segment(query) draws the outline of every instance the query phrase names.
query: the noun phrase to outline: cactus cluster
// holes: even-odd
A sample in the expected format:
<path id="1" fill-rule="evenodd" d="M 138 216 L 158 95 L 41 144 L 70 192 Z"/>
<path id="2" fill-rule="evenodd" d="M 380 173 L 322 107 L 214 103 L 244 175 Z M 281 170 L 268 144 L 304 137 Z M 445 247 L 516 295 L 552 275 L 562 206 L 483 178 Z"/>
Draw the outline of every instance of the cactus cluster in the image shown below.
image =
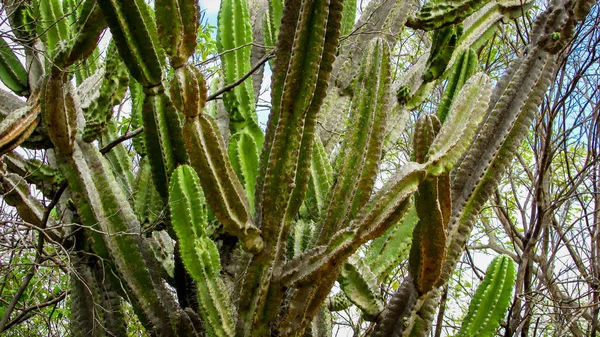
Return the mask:
<path id="1" fill-rule="evenodd" d="M 43 46 L 47 53 L 44 60 L 33 47 L 26 50 L 26 68 L 5 38 L 0 39 L 0 78 L 12 92 L 27 98 L 27 103 L 9 97 L 0 102 L 0 112 L 11 109 L 0 121 L 0 191 L 25 221 L 40 224 L 44 207 L 29 194 L 26 181 L 34 184 L 49 197 L 65 187 L 70 201 L 58 205 L 71 215 L 74 231 L 47 233 L 72 240 L 71 323 L 73 336 L 104 335 L 126 336 L 121 302 L 127 301 L 151 336 L 331 336 L 331 313 L 355 305 L 365 320 L 373 322 L 372 336 L 424 336 L 430 328 L 442 287 L 456 266 L 476 217 L 524 135 L 549 81 L 554 56 L 572 33 L 573 26 L 589 11 L 589 1 L 576 1 L 576 10 L 553 5 L 538 18 L 529 54 L 516 62 L 493 90 L 490 78 L 478 70 L 477 49 L 503 19 L 525 9 L 531 1 L 432 0 L 410 19 L 411 2 L 372 5 L 355 24 L 356 0 L 296 1 L 270 0 L 262 21 L 265 43 L 273 50 L 270 114 L 265 132 L 258 123 L 252 78 L 238 81 L 249 73 L 252 32 L 247 0 L 222 0 L 217 34 L 222 85 L 227 86 L 218 97 L 207 97 L 206 74 L 189 60 L 196 48 L 201 10 L 196 0 L 155 0 L 152 6 L 143 0 L 38 0 L 30 2 L 7 1 L 9 21 L 20 44 Z M 459 335 L 488 335 L 506 313 L 515 269 L 508 257 L 495 259 L 475 296 Z M 398 33 L 403 26 L 431 31 L 432 45 L 428 54 L 398 83 L 392 83 L 392 53 L 396 37 L 366 33 L 338 51 L 341 37 L 360 29 L 370 15 L 383 16 L 379 28 Z M 390 125 L 421 105 L 435 85 L 446 85 L 437 113 L 422 116 L 416 121 L 412 157 L 380 187 L 376 187 L 386 143 L 392 138 Z M 127 90 L 131 98 L 130 130 L 143 133 L 133 138 L 131 149 L 114 142 L 128 130 L 118 127 L 113 107 L 123 102 Z M 387 304 L 378 284 L 405 260 L 410 272 Z M 318 133 L 319 117 L 344 119 L 341 141 Z M 50 162 L 23 160 L 12 149 L 33 144 L 52 153 Z M 228 117 L 228 130 L 220 129 L 206 102 L 221 97 Z M 105 57 L 99 57 L 98 38 L 106 28 L 113 35 Z M 329 296 L 337 281 L 341 291 Z M 94 302 L 109 310 L 99 312 Z M 484 304 L 494 310 L 479 310 Z"/>

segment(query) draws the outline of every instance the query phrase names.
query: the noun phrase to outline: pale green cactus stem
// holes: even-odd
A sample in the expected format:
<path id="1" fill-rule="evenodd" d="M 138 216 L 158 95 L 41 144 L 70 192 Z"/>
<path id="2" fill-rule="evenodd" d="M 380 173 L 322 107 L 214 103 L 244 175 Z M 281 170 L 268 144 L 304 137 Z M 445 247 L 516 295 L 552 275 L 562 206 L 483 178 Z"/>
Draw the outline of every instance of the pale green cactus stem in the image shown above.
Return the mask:
<path id="1" fill-rule="evenodd" d="M 343 144 L 336 160 L 337 179 L 330 192 L 327 209 L 319 225 L 318 246 L 326 243 L 330 238 L 347 220 L 351 220 L 368 199 L 374 183 L 380 158 L 383 135 L 385 117 L 388 111 L 388 89 L 390 82 L 390 57 L 388 44 L 382 39 L 378 38 L 371 41 L 367 50 L 364 54 L 360 72 L 358 76 L 350 116 L 351 123 L 348 127 L 346 140 Z"/>
<path id="2" fill-rule="evenodd" d="M 107 49 L 104 65 L 105 70 L 98 96 L 83 110 L 86 123 L 83 132 L 83 140 L 90 142 L 96 140 L 104 130 L 108 121 L 112 118 L 112 109 L 115 105 L 120 104 L 125 95 L 129 79 L 129 75 L 123 62 L 117 53 L 116 46 L 112 42 Z"/>
<path id="3" fill-rule="evenodd" d="M 448 84 L 444 92 L 444 95 L 437 112 L 438 117 L 442 123 L 445 121 L 447 115 L 454 97 L 460 90 L 464 84 L 476 71 L 478 64 L 478 59 L 475 52 L 471 47 L 467 50 L 463 51 L 457 56 L 457 60 L 453 67 L 452 72 L 448 80 Z"/>
<path id="4" fill-rule="evenodd" d="M 4 38 L 0 37 L 0 79 L 7 87 L 18 95 L 23 96 L 29 95 L 28 77 L 27 72 L 5 40 Z"/>
<path id="5" fill-rule="evenodd" d="M 486 4 L 486 1 L 480 0 L 430 0 L 421 9 L 416 17 L 408 20 L 407 27 L 429 30 L 439 29 L 454 24 L 459 23 Z"/>
<path id="6" fill-rule="evenodd" d="M 210 336 L 234 336 L 234 322 L 228 294 L 220 274 L 221 269 L 217 247 L 206 235 L 207 218 L 204 195 L 200 186 L 199 178 L 193 168 L 184 165 L 177 168 L 171 177 L 170 192 L 170 204 L 173 226 L 179 239 L 181 255 L 186 267 L 198 286 L 198 292 L 203 320 Z"/>
<path id="7" fill-rule="evenodd" d="M 489 265 L 484 279 L 477 289 L 469 305 L 468 313 L 463 320 L 459 331 L 456 337 L 469 337 L 473 336 L 490 337 L 494 335 L 500 324 L 507 312 L 512 298 L 512 293 L 516 276 L 516 272 L 514 264 L 510 257 L 502 255 L 496 257 Z"/>
<path id="8" fill-rule="evenodd" d="M 343 290 L 349 300 L 359 308 L 360 308 L 363 314 L 363 318 L 368 321 L 375 321 L 376 317 L 383 309 L 383 303 L 379 289 L 378 281 L 376 276 L 364 262 L 361 258 L 357 257 L 345 263 L 341 271 L 338 281 L 342 290 Z"/>

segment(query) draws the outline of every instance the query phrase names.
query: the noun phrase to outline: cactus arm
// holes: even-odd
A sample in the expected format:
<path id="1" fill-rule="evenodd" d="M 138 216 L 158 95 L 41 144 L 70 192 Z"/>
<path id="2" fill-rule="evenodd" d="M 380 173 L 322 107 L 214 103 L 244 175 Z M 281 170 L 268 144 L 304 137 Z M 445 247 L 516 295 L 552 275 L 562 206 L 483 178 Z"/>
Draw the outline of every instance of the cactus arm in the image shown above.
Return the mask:
<path id="1" fill-rule="evenodd" d="M 343 264 L 342 270 L 338 279 L 341 288 L 351 302 L 361 309 L 364 318 L 369 321 L 374 321 L 379 313 L 383 310 L 383 304 L 381 296 L 379 293 L 378 285 L 376 277 L 365 263 L 360 259 L 351 260 Z"/>
<path id="2" fill-rule="evenodd" d="M 409 268 L 418 294 L 426 293 L 432 289 L 435 282 L 439 278 L 441 267 L 445 258 L 446 235 L 442 212 L 439 201 L 438 179 L 435 177 L 423 180 L 414 196 L 415 202 L 415 207 L 419 220 L 413 231 L 409 260 Z M 427 155 L 431 145 L 439 132 L 441 124 L 435 115 L 423 115 L 417 121 L 414 134 L 414 141 L 413 152 L 417 162 L 424 163 L 427 159 Z"/>
<path id="3" fill-rule="evenodd" d="M 447 1 L 433 0 L 425 4 L 418 14 L 416 18 L 412 18 L 407 22 L 407 26 L 412 28 L 428 30 L 433 30 L 442 28 L 454 24 L 459 23 L 486 4 L 486 1 L 480 0 L 453 0 Z"/>
<path id="4" fill-rule="evenodd" d="M 177 165 L 183 164 L 187 162 L 187 155 L 182 137 L 182 131 L 180 118 L 179 114 L 166 94 L 162 85 L 160 85 L 149 90 L 145 90 L 145 94 L 142 111 L 142 117 L 144 129 L 145 142 L 149 159 L 153 170 L 153 179 L 159 193 L 165 202 L 168 197 L 168 178 Z"/>
<path id="5" fill-rule="evenodd" d="M 87 107 L 83 108 L 84 116 L 86 120 L 86 124 L 83 131 L 83 140 L 91 142 L 98 138 L 100 134 L 105 128 L 106 124 L 112 116 L 112 108 L 121 102 L 125 94 L 129 78 L 126 68 L 118 54 L 114 44 L 110 44 L 107 50 L 107 56 L 104 64 L 105 70 L 101 85 L 99 89 L 99 94 Z"/>
<path id="6" fill-rule="evenodd" d="M 458 94 L 450 109 L 448 120 L 444 124 L 435 140 L 431 146 L 428 154 L 429 170 L 430 174 L 437 175 L 444 173 L 448 173 L 460 159 L 467 149 L 468 143 L 472 138 L 476 131 L 478 126 L 484 115 L 490 99 L 491 93 L 491 81 L 487 75 L 481 73 L 472 76 Z"/>
<path id="7" fill-rule="evenodd" d="M 153 20 L 151 19 L 150 10 L 143 0 L 129 0 L 125 1 L 117 0 L 99 0 L 98 2 L 118 48 L 119 53 L 127 66 L 132 76 L 145 87 L 149 87 L 157 85 L 161 83 L 162 75 L 161 55 L 159 49 L 157 29 Z"/>
<path id="8" fill-rule="evenodd" d="M 552 65 L 547 65 L 550 58 L 545 51 L 534 51 L 534 56 L 530 56 L 521 63 L 517 62 L 514 67 L 517 71 L 509 72 L 496 89 L 490 110 L 490 114 L 476 139 L 463 160 L 457 168 L 456 178 L 452 185 L 453 212 L 452 212 L 449 238 L 450 242 L 447 261 L 442 272 L 442 279 L 447 280 L 457 260 L 462 253 L 462 249 L 470 232 L 474 218 L 489 196 L 509 161 L 512 152 L 520 143 L 533 116 L 535 109 L 541 100 L 543 94 L 549 84 L 549 78 L 552 71 Z M 472 176 L 464 174 L 466 169 Z M 490 152 L 489 148 L 496 149 Z"/>
<path id="9" fill-rule="evenodd" d="M 74 144 L 72 156 L 59 154 L 60 167 L 69 182 L 69 186 L 81 215 L 87 218 L 86 223 L 92 223 L 99 230 L 107 235 L 102 235 L 107 248 L 114 260 L 117 270 L 128 290 L 131 299 L 139 309 L 138 313 L 147 319 L 151 324 L 148 328 L 157 333 L 170 335 L 174 334 L 172 325 L 178 313 L 175 309 L 174 301 L 155 271 L 158 267 L 150 249 L 140 236 L 130 234 L 139 232 L 139 224 L 122 190 L 117 184 L 98 150 L 84 142 L 78 141 Z"/>
<path id="10" fill-rule="evenodd" d="M 220 264 L 218 251 L 214 243 L 206 237 L 207 215 L 204 196 L 200 187 L 200 181 L 193 168 L 183 165 L 175 170 L 171 179 L 169 194 L 173 226 L 179 239 L 180 251 L 185 265 L 199 287 L 198 295 L 200 301 L 202 316 L 207 325 L 207 329 L 210 336 L 233 336 L 234 326 L 230 308 L 229 298 L 220 274 Z"/>
<path id="11" fill-rule="evenodd" d="M 24 96 L 28 95 L 29 91 L 28 79 L 27 72 L 6 42 L 4 38 L 0 38 L 0 80 L 11 90 L 20 96 Z"/>
<path id="12" fill-rule="evenodd" d="M 73 37 L 68 43 L 56 56 L 53 63 L 59 68 L 65 68 L 75 63 L 76 61 L 88 58 L 94 51 L 103 31 L 107 26 L 100 8 L 95 0 L 85 0 L 79 7 L 77 14 L 73 13 L 66 17 L 77 17 L 77 21 L 73 23 L 75 28 L 71 30 Z"/>
<path id="13" fill-rule="evenodd" d="M 228 147 L 229 157 L 235 173 L 242 180 L 248 199 L 249 203 L 252 209 L 254 199 L 256 176 L 258 169 L 258 163 L 259 159 L 256 151 L 257 147 L 254 137 L 244 130 L 231 136 Z"/>
<path id="14" fill-rule="evenodd" d="M 269 0 L 267 10 L 263 20 L 264 36 L 265 46 L 275 47 L 279 33 L 279 26 L 280 26 L 283 13 L 283 4 L 284 0 Z"/>
<path id="15" fill-rule="evenodd" d="M 452 102 L 455 96 L 460 90 L 465 83 L 476 71 L 478 64 L 477 56 L 475 52 L 472 48 L 467 49 L 469 50 L 461 51 L 457 58 L 457 62 L 454 64 L 452 72 L 448 80 L 448 84 L 444 93 L 442 100 L 438 109 L 437 115 L 441 122 L 444 123 Z"/>
<path id="16" fill-rule="evenodd" d="M 41 120 L 39 115 L 41 110 L 39 102 L 36 99 L 33 103 L 18 109 L 10 114 L 0 122 L 0 156 L 4 155 L 23 143 L 26 139 L 27 140 Z"/>
<path id="17" fill-rule="evenodd" d="M 217 218 L 223 225 L 226 231 L 238 237 L 246 250 L 255 253 L 263 249 L 263 242 L 260 231 L 254 225 L 251 218 L 249 205 L 242 187 L 234 173 L 226 154 L 225 145 L 214 120 L 208 115 L 202 113 L 197 116 L 187 117 L 184 126 L 184 135 L 185 145 L 190 155 L 191 164 L 199 175 L 201 184 L 205 194 L 207 202 Z"/>
<path id="18" fill-rule="evenodd" d="M 76 119 L 77 109 L 74 96 L 72 94 L 70 84 L 66 83 L 66 79 L 64 75 L 52 75 L 47 78 L 43 86 L 42 101 L 45 121 L 47 126 L 50 139 L 58 151 L 68 154 L 72 152 L 73 146 L 77 132 Z"/>
<path id="19" fill-rule="evenodd" d="M 469 305 L 468 313 L 464 318 L 457 336 L 461 337 L 472 336 L 480 336 L 485 337 L 492 336 L 496 331 L 501 321 L 506 314 L 509 306 L 516 276 L 514 264 L 512 260 L 507 256 L 497 256 L 490 264 L 488 268 L 484 279 L 477 289 Z"/>
<path id="20" fill-rule="evenodd" d="M 336 168 L 339 172 L 336 182 L 333 186 L 328 203 L 327 211 L 320 225 L 321 229 L 318 244 L 323 244 L 347 221 L 349 213 L 356 213 L 368 199 L 377 173 L 377 168 L 380 157 L 383 127 L 388 102 L 387 91 L 390 80 L 389 48 L 383 39 L 373 39 L 369 45 L 368 49 L 364 54 L 350 117 L 351 123 L 348 128 L 346 140 L 343 144 L 337 159 L 338 163 Z M 358 192 L 359 200 L 354 201 Z M 365 165 L 369 166 L 363 172 Z"/>
<path id="21" fill-rule="evenodd" d="M 305 202 L 309 212 L 309 216 L 317 219 L 325 207 L 327 195 L 332 183 L 332 168 L 320 138 L 317 136 L 313 145 L 313 153 L 311 157 L 311 161 L 310 172 L 311 176 L 307 191 Z"/>

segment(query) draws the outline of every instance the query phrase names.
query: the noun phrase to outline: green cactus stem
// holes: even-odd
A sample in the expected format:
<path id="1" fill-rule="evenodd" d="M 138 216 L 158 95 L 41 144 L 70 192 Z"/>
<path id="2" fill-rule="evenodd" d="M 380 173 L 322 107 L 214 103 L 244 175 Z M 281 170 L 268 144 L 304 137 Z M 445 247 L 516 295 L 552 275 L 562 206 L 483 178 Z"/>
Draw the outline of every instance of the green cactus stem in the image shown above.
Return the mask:
<path id="1" fill-rule="evenodd" d="M 200 23 L 200 8 L 198 2 L 194 0 L 159 0 L 155 2 L 156 16 L 156 20 L 159 38 L 173 68 L 177 69 L 183 66 L 194 52 L 196 48 L 196 38 Z"/>
<path id="2" fill-rule="evenodd" d="M 209 335 L 217 337 L 226 336 L 234 336 L 234 325 L 228 294 L 220 274 L 221 265 L 219 259 L 219 254 L 215 243 L 206 236 L 207 217 L 204 196 L 200 187 L 200 181 L 193 168 L 183 165 L 175 170 L 171 179 L 170 190 L 170 204 L 173 226 L 179 239 L 181 255 L 186 267 L 198 285 L 198 294 L 201 307 L 202 317 L 206 325 Z"/>
<path id="3" fill-rule="evenodd" d="M 469 50 L 461 51 L 457 58 L 456 62 L 453 67 L 452 72 L 448 80 L 448 84 L 444 92 L 444 95 L 437 112 L 438 117 L 442 123 L 445 121 L 447 115 L 454 97 L 460 90 L 464 84 L 476 71 L 478 64 L 478 59 L 475 51 L 471 48 L 467 49 Z"/>
<path id="4" fill-rule="evenodd" d="M 479 0 L 431 0 L 424 5 L 419 12 L 416 18 L 412 18 L 407 21 L 407 27 L 429 30 L 439 29 L 454 24 L 459 23 L 485 5 L 487 1 Z"/>
<path id="5" fill-rule="evenodd" d="M 115 105 L 120 104 L 125 95 L 129 79 L 127 69 L 118 54 L 114 43 L 111 43 L 107 49 L 104 65 L 105 70 L 98 96 L 83 110 L 86 123 L 83 132 L 83 140 L 91 142 L 97 139 L 105 128 L 107 123 L 112 117 L 112 109 Z"/>
<path id="6" fill-rule="evenodd" d="M 261 231 L 254 225 L 250 215 L 249 205 L 245 193 L 228 160 L 223 140 L 212 117 L 202 113 L 195 116 L 186 116 L 183 132 L 186 148 L 189 153 L 191 164 L 199 175 L 201 184 L 206 196 L 207 203 L 214 212 L 215 216 L 221 223 L 226 231 L 238 237 L 246 250 L 255 253 L 263 250 L 263 241 L 261 237 Z"/>
<path id="7" fill-rule="evenodd" d="M 484 279 L 477 289 L 469 305 L 468 313 L 463 320 L 459 331 L 456 337 L 472 337 L 476 336 L 487 337 L 493 336 L 507 312 L 512 298 L 512 293 L 516 276 L 516 271 L 513 261 L 507 256 L 502 255 L 496 257 L 489 265 Z"/>
<path id="8" fill-rule="evenodd" d="M 268 7 L 263 19 L 264 39 L 265 45 L 272 47 L 276 45 L 283 12 L 283 6 L 284 0 L 269 0 Z"/>
<path id="9" fill-rule="evenodd" d="M 5 40 L 6 39 L 0 37 L 0 79 L 7 87 L 18 95 L 23 96 L 29 95 L 28 77 L 27 72 Z"/>
<path id="10" fill-rule="evenodd" d="M 62 50 L 66 41 L 69 41 L 70 37 L 67 19 L 63 11 L 60 0 L 50 0 L 46 1 L 42 0 L 36 0 L 34 4 L 37 16 L 36 24 L 37 33 L 45 43 L 46 49 L 49 52 L 52 59 Z"/>
<path id="11" fill-rule="evenodd" d="M 277 318 L 283 295 L 281 285 L 269 286 L 273 265 L 281 265 L 285 256 L 285 245 L 291 229 L 291 223 L 303 202 L 310 173 L 310 164 L 318 112 L 325 96 L 338 43 L 343 1 L 334 0 L 330 2 L 304 2 L 286 1 L 283 16 L 290 19 L 282 21 L 272 76 L 272 109 L 265 137 L 265 146 L 262 153 L 256 188 L 255 208 L 257 221 L 261 227 L 265 241 L 265 249 L 252 260 L 243 284 L 244 290 L 240 300 L 239 310 L 238 331 L 259 336 L 267 333 L 268 325 Z"/>

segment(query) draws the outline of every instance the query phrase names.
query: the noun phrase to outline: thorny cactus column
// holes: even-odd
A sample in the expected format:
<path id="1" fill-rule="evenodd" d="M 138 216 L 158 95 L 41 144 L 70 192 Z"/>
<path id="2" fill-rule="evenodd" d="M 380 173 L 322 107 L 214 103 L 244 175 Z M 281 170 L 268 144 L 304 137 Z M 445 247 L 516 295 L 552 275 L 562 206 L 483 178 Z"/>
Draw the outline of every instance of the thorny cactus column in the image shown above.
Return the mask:
<path id="1" fill-rule="evenodd" d="M 270 116 L 265 133 L 259 128 L 252 79 L 240 80 L 250 72 L 251 25 L 246 0 L 223 0 L 220 6 L 218 40 L 224 84 L 241 83 L 221 92 L 229 118 L 231 140 L 225 142 L 213 116 L 204 110 L 208 96 L 203 72 L 188 60 L 196 50 L 201 13 L 196 0 L 156 0 L 152 6 L 141 0 L 35 0 L 30 2 L 4 1 L 12 31 L 27 52 L 24 66 L 7 39 L 0 39 L 0 78 L 9 90 L 27 99 L 26 103 L 3 91 L 0 106 L 0 189 L 6 202 L 17 207 L 21 219 L 42 226 L 44 206 L 29 194 L 26 183 L 33 183 L 50 199 L 66 188 L 67 199 L 59 205 L 73 225 L 60 227 L 65 218 L 50 218 L 53 229 L 48 235 L 72 250 L 71 327 L 73 336 L 126 336 L 123 302 L 128 302 L 150 336 L 331 336 L 330 312 L 355 305 L 365 320 L 373 322 L 371 336 L 426 336 L 439 302 L 439 288 L 449 281 L 477 216 L 530 125 L 532 116 L 549 84 L 555 56 L 570 39 L 574 26 L 588 14 L 593 0 L 554 1 L 537 19 L 528 53 L 513 64 L 494 89 L 488 76 L 477 72 L 477 51 L 504 20 L 522 15 L 533 1 L 432 0 L 411 17 L 412 1 L 374 0 L 353 28 L 356 0 L 271 0 L 263 21 L 266 42 L 273 50 Z M 472 303 L 459 334 L 494 333 L 510 298 L 514 268 L 507 256 L 493 261 Z M 391 125 L 422 105 L 435 86 L 448 81 L 437 114 L 426 115 L 417 120 L 412 157 L 375 192 L 385 142 L 393 142 L 402 126 Z M 398 35 L 403 26 L 430 32 L 432 47 L 401 80 L 393 81 L 391 55 L 397 37 L 360 34 L 358 38 L 347 36 L 372 18 L 380 19 L 376 27 Z M 132 99 L 131 126 L 144 134 L 134 137 L 132 151 L 112 141 L 125 133 L 117 127 L 113 107 L 121 103 L 128 88 Z M 409 275 L 387 304 L 378 289 L 393 268 L 408 259 Z M 18 146 L 47 150 L 54 160 L 43 162 L 23 159 L 12 150 Z M 323 140 L 317 134 L 317 120 L 336 121 L 344 136 Z M 98 39 L 108 26 L 112 35 L 106 58 L 99 60 Z M 328 298 L 336 280 L 343 291 Z M 340 35 L 352 40 L 354 44 L 340 44 Z M 479 308 L 484 305 L 495 308 L 487 315 Z M 133 178 L 133 163 L 140 164 Z"/>

